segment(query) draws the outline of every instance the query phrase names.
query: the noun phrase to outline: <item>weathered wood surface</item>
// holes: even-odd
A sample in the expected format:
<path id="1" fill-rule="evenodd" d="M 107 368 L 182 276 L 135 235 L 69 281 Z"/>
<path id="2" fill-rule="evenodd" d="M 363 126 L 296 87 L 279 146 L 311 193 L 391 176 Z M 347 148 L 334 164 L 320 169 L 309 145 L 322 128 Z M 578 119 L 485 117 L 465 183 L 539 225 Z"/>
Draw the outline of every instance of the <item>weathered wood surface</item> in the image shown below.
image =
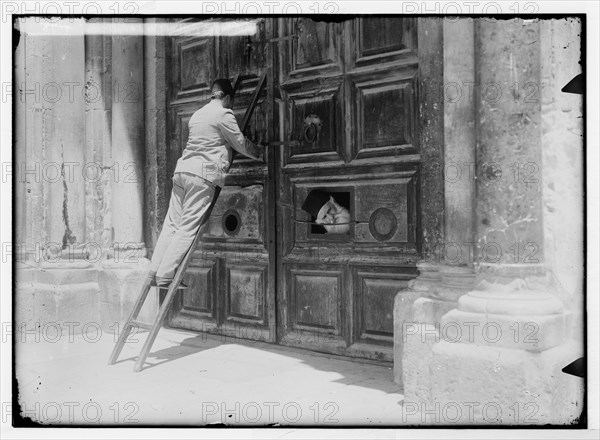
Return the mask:
<path id="1" fill-rule="evenodd" d="M 278 44 L 281 64 L 279 75 L 283 103 L 281 115 L 283 132 L 280 141 L 291 143 L 281 148 L 278 172 L 278 218 L 281 225 L 277 253 L 279 342 L 283 344 L 305 347 L 320 351 L 391 361 L 393 297 L 416 275 L 415 263 L 420 259 L 419 211 L 421 156 L 419 151 L 417 119 L 418 100 L 416 84 L 419 66 L 417 23 L 415 18 L 361 18 L 340 23 L 317 22 L 305 17 L 281 19 Z M 299 208 L 312 189 L 326 190 L 347 204 L 351 217 L 350 234 L 319 234 L 313 232 L 311 216 Z M 298 38 L 283 39 L 293 34 Z"/>
<path id="2" fill-rule="evenodd" d="M 344 355 L 391 361 L 393 296 L 416 276 L 416 262 L 429 254 L 442 235 L 443 188 L 433 161 L 442 157 L 440 134 L 442 120 L 427 75 L 437 79 L 441 71 L 441 35 L 434 22 L 410 17 L 364 17 L 337 23 L 314 21 L 307 16 L 260 20 L 254 37 L 172 38 L 173 65 L 169 106 L 170 167 L 179 156 L 187 138 L 186 121 L 208 95 L 208 84 L 213 77 L 242 75 L 234 111 L 240 120 L 264 74 L 267 88 L 257 95 L 257 105 L 250 122 L 250 138 L 269 143 L 264 163 L 237 157 L 224 187 L 222 204 L 216 207 L 207 236 L 196 252 L 186 279 L 194 287 L 181 295 L 171 317 L 171 325 L 227 335 L 236 335 Z M 350 232 L 346 235 L 312 233 L 311 217 L 299 208 L 311 189 L 323 189 L 339 196 L 351 213 Z M 187 62 L 203 63 L 203 72 L 195 72 L 196 66 L 186 66 Z M 263 189 L 251 196 L 248 187 Z"/>

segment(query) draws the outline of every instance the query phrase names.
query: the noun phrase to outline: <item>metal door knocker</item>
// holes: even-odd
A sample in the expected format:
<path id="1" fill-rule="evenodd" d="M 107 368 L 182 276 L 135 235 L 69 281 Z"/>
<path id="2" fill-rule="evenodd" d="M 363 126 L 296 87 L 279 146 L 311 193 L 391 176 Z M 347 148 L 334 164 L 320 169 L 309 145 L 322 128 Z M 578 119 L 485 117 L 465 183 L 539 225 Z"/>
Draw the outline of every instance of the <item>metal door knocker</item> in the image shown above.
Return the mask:
<path id="1" fill-rule="evenodd" d="M 309 143 L 314 143 L 317 139 L 322 127 L 322 123 L 320 119 L 317 115 L 312 114 L 306 117 L 303 123 L 303 127 L 302 132 L 304 142 Z"/>

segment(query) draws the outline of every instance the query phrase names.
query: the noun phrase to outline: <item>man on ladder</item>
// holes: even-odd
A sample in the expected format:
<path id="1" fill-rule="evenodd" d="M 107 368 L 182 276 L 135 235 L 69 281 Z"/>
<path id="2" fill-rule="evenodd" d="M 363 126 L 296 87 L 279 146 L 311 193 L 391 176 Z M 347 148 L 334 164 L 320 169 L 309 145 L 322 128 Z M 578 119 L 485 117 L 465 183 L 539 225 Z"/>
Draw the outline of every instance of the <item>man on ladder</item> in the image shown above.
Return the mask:
<path id="1" fill-rule="evenodd" d="M 166 218 L 152 257 L 150 272 L 151 284 L 163 288 L 169 288 L 178 267 L 193 241 L 202 219 L 207 212 L 215 194 L 217 187 L 222 187 L 231 163 L 234 150 L 248 157 L 259 160 L 262 158 L 262 149 L 246 139 L 240 130 L 232 110 L 235 91 L 228 79 L 217 79 L 212 86 L 211 101 L 193 114 L 189 122 L 189 136 L 186 147 L 177 163 L 173 178 L 173 189 Z"/>
<path id="2" fill-rule="evenodd" d="M 174 172 L 172 196 L 164 225 L 154 250 L 150 272 L 134 305 L 109 359 L 109 366 L 116 362 L 132 329 L 137 327 L 148 330 L 148 335 L 134 366 L 134 371 L 141 371 L 177 289 L 182 287 L 181 281 L 202 233 L 202 228 L 206 223 L 222 187 L 233 157 L 233 149 L 253 159 L 260 160 L 263 154 L 262 149 L 245 138 L 238 125 L 232 110 L 235 90 L 228 79 L 217 79 L 212 86 L 211 101 L 193 114 L 189 122 L 189 139 Z M 156 318 L 152 324 L 138 321 L 137 318 L 152 285 L 167 291 Z M 265 83 L 266 74 L 263 74 L 255 91 L 251 104 L 244 117 L 243 128 L 247 126 L 261 89 Z"/>

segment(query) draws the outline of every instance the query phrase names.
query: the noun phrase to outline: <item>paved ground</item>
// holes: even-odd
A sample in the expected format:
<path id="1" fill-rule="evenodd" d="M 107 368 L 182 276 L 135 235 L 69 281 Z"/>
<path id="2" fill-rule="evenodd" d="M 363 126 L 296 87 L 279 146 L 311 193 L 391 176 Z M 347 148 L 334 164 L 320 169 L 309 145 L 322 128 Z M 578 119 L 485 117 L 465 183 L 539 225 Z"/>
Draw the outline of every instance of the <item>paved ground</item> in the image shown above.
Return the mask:
<path id="1" fill-rule="evenodd" d="M 57 341 L 48 331 L 46 335 L 32 334 L 24 342 L 18 335 L 15 353 L 20 402 L 25 415 L 39 422 L 48 424 L 111 425 L 202 425 L 220 423 L 231 425 L 262 426 L 272 424 L 286 425 L 353 426 L 403 425 L 402 395 L 397 385 L 393 383 L 391 367 L 354 362 L 262 343 L 221 338 L 183 331 L 162 329 L 148 359 L 148 366 L 140 373 L 133 373 L 133 360 L 141 348 L 145 333 L 136 335 L 140 342 L 126 344 L 117 364 L 108 367 L 107 360 L 114 344 L 114 334 L 63 335 Z"/>

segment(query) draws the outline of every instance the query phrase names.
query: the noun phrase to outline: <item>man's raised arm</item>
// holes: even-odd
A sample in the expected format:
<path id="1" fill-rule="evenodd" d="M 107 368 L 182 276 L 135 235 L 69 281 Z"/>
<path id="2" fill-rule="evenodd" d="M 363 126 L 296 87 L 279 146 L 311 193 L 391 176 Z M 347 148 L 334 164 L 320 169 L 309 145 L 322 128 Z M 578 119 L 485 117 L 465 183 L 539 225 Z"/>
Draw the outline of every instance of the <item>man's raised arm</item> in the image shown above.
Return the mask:
<path id="1" fill-rule="evenodd" d="M 231 110 L 226 112 L 224 117 L 220 125 L 220 128 L 223 135 L 232 148 L 245 156 L 257 160 L 262 160 L 263 149 L 253 143 L 243 135 L 232 111 Z"/>

